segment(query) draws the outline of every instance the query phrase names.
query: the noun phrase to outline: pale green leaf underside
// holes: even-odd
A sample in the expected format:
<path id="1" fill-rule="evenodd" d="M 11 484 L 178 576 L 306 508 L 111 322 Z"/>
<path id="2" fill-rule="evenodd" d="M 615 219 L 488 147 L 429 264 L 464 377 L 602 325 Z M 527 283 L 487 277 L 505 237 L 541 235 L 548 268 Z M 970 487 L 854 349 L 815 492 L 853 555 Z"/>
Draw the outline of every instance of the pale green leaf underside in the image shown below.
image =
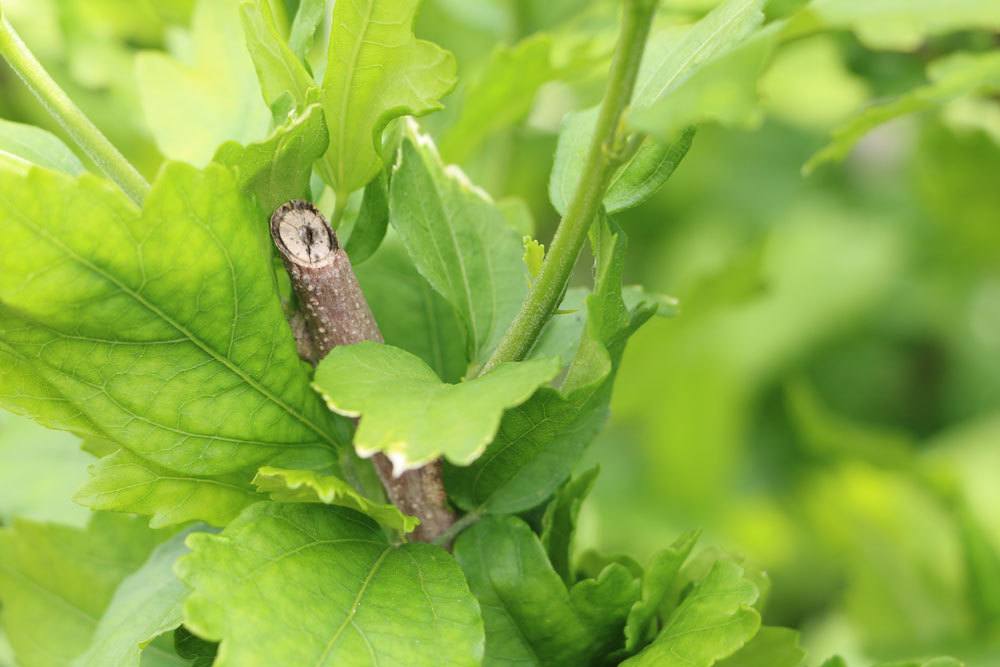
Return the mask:
<path id="1" fill-rule="evenodd" d="M 179 562 L 178 573 L 194 590 L 184 607 L 184 623 L 200 636 L 222 642 L 215 666 L 280 665 L 313 665 L 317 667 L 435 667 L 439 665 L 472 666 L 481 664 L 483 633 L 478 607 L 455 561 L 444 550 L 424 543 L 390 547 L 376 523 L 350 510 L 313 504 L 261 503 L 250 507 L 219 536 L 197 534 L 188 539 L 193 552 Z"/>
<path id="2" fill-rule="evenodd" d="M 183 473 L 214 476 L 248 469 L 286 451 L 334 447 L 334 437 L 346 443 L 344 425 L 338 425 L 309 387 L 307 369 L 301 364 L 278 298 L 268 233 L 238 191 L 231 173 L 215 165 L 202 172 L 179 163 L 164 167 L 140 214 L 121 193 L 87 175 L 78 180 L 36 169 L 26 176 L 0 169 L 0 306 L 0 357 L 10 360 L 11 373 L 0 375 L 0 401 L 45 423 L 109 439 L 159 465 Z"/>
<path id="3" fill-rule="evenodd" d="M 418 271 L 454 308 L 465 326 L 468 359 L 478 365 L 485 360 L 520 307 L 528 287 L 528 274 L 522 258 L 521 236 L 507 224 L 502 212 L 485 193 L 474 187 L 459 169 L 443 165 L 430 138 L 420 134 L 414 123 L 410 124 L 402 147 L 401 160 L 391 181 L 390 200 L 390 222 L 399 233 Z"/>
<path id="4" fill-rule="evenodd" d="M 0 601 L 3 605 L 2 624 L 21 667 L 64 667 L 87 649 L 104 611 L 122 579 L 139 568 L 159 539 L 141 520 L 119 515 L 95 514 L 86 530 L 22 521 L 0 530 Z"/>
<path id="5" fill-rule="evenodd" d="M 342 415 L 361 418 L 354 440 L 355 449 L 364 457 L 383 452 L 391 459 L 397 472 L 417 467 L 442 456 L 459 465 L 467 465 L 479 457 L 495 433 L 504 410 L 524 402 L 543 384 L 552 379 L 559 370 L 556 360 L 540 360 L 503 364 L 484 376 L 456 384 L 444 383 L 424 361 L 402 349 L 370 342 L 335 348 L 317 367 L 314 383 L 331 409 Z"/>
<path id="6" fill-rule="evenodd" d="M 184 542 L 190 530 L 174 535 L 171 539 L 157 547 L 141 567 L 122 581 L 101 618 L 86 652 L 73 661 L 72 667 L 139 667 L 142 649 L 160 635 L 176 628 L 181 622 L 182 603 L 189 593 L 186 587 L 174 574 L 173 567 L 177 560 L 188 551 Z M 157 651 L 153 645 L 150 650 Z"/>
<path id="7" fill-rule="evenodd" d="M 140 98 L 145 116 L 158 148 L 167 157 L 201 166 L 208 162 L 219 145 L 230 139 L 243 143 L 259 140 L 266 131 L 270 120 L 270 114 L 262 99 L 260 90 L 240 26 L 236 0 L 198 0 L 192 21 L 193 62 L 187 63 L 165 53 L 152 51 L 142 52 L 136 57 L 136 73 Z"/>
<path id="8" fill-rule="evenodd" d="M 432 43 L 416 39 L 411 27 L 419 0 L 345 0 L 334 5 L 327 70 L 323 83 L 323 102 L 330 128 L 330 146 L 327 161 L 330 166 L 331 185 L 342 197 L 364 186 L 381 169 L 382 161 L 379 153 L 382 131 L 391 119 L 406 115 L 421 115 L 440 108 L 439 99 L 451 90 L 455 83 L 456 67 L 453 56 Z"/>
<path id="9" fill-rule="evenodd" d="M 260 469 L 254 480 L 254 484 L 260 492 L 269 494 L 273 500 L 281 502 L 316 503 L 345 507 L 359 511 L 374 519 L 388 528 L 408 534 L 420 523 L 417 518 L 402 514 L 394 505 L 376 503 L 362 496 L 347 482 L 337 475 L 325 474 L 321 471 L 286 469 L 267 466 Z"/>
<path id="10" fill-rule="evenodd" d="M 6 154 L 33 164 L 76 176 L 83 173 L 87 170 L 74 153 L 56 136 L 42 129 L 32 126 L 0 119 L 0 154 Z"/>
<path id="11" fill-rule="evenodd" d="M 831 143 L 812 156 L 803 169 L 808 173 L 824 163 L 843 159 L 866 134 L 880 125 L 900 117 L 934 108 L 964 95 L 980 92 L 987 93 L 1000 90 L 1000 54 L 994 51 L 980 54 L 962 53 L 953 54 L 931 64 L 928 71 L 930 82 L 903 95 L 890 102 L 876 105 L 864 110 L 848 122 L 834 131 Z"/>
<path id="12" fill-rule="evenodd" d="M 730 656 L 746 644 L 757 632 L 760 626 L 760 615 L 750 606 L 757 600 L 758 592 L 754 584 L 743 576 L 743 568 L 729 560 L 718 560 L 704 578 L 698 582 L 677 608 L 671 613 L 656 640 L 638 655 L 621 664 L 628 667 L 710 667 L 723 658 Z"/>
<path id="13" fill-rule="evenodd" d="M 602 659 L 621 642 L 621 630 L 628 610 L 638 596 L 638 584 L 626 568 L 616 564 L 606 568 L 598 579 L 584 580 L 569 590 L 549 563 L 539 539 L 524 522 L 515 517 L 487 517 L 460 535 L 455 546 L 454 553 L 481 605 L 486 629 L 486 654 L 483 665 L 489 667 L 512 665 L 551 666 L 570 666 L 590 664 L 597 659 Z"/>

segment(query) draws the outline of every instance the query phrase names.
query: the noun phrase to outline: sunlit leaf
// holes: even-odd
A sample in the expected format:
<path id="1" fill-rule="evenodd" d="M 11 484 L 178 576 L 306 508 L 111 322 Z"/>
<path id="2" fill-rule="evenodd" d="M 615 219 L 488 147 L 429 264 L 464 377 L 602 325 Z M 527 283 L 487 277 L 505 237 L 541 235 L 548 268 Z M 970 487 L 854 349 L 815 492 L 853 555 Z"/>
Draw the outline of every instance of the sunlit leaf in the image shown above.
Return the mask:
<path id="1" fill-rule="evenodd" d="M 56 136 L 44 130 L 33 126 L 0 119 L 0 153 L 15 157 L 43 167 L 73 175 L 84 173 L 86 169 L 74 153 Z"/>
<path id="2" fill-rule="evenodd" d="M 377 524 L 350 510 L 311 504 L 261 503 L 250 507 L 219 536 L 199 534 L 188 539 L 193 552 L 179 562 L 178 573 L 194 592 L 184 605 L 184 624 L 203 638 L 222 641 L 216 667 L 254 664 L 399 666 L 478 665 L 483 651 L 483 633 L 478 607 L 456 562 L 443 549 L 425 544 L 389 545 Z"/>
<path id="3" fill-rule="evenodd" d="M 399 348 L 369 342 L 333 349 L 317 368 L 314 383 L 331 409 L 345 416 L 361 418 L 353 445 L 359 454 L 366 457 L 381 452 L 392 460 L 396 473 L 423 465 L 442 456 L 459 465 L 467 465 L 480 456 L 498 428 L 503 411 L 527 400 L 538 387 L 554 377 L 559 367 L 549 359 L 502 364 L 487 374 L 455 385 L 442 382 L 430 367 L 417 357 Z"/>
<path id="4" fill-rule="evenodd" d="M 330 132 L 330 145 L 328 157 L 330 186 L 343 198 L 368 183 L 382 167 L 380 152 L 382 131 L 390 120 L 405 115 L 419 116 L 440 108 L 439 99 L 451 90 L 455 83 L 455 62 L 453 56 L 432 43 L 414 38 L 411 26 L 418 4 L 417 0 L 355 0 L 334 5 L 327 70 L 323 83 L 323 104 L 327 114 Z"/>

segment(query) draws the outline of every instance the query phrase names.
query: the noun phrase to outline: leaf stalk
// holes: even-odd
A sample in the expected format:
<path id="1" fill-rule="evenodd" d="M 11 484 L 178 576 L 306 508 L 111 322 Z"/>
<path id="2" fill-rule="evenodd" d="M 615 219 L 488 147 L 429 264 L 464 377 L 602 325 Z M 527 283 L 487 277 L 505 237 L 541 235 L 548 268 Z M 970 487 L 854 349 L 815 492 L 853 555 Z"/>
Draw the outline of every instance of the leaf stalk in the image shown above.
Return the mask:
<path id="1" fill-rule="evenodd" d="M 79 108 L 48 73 L 6 19 L 0 14 L 0 53 L 14 71 L 41 103 L 49 114 L 59 123 L 80 149 L 86 153 L 101 171 L 116 183 L 136 204 L 141 205 L 150 188 L 149 183 Z"/>

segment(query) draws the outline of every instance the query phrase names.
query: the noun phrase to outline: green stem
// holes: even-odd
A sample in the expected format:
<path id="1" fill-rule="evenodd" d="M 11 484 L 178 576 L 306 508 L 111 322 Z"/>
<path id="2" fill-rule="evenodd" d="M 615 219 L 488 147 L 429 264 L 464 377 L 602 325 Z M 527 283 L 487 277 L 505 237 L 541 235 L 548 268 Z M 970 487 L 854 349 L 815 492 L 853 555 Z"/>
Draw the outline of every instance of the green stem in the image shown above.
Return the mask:
<path id="1" fill-rule="evenodd" d="M 608 83 L 579 183 L 555 234 L 538 276 L 520 310 L 491 357 L 481 369 L 482 374 L 502 363 L 521 360 L 528 354 L 544 327 L 559 305 L 592 222 L 599 211 L 610 180 L 625 155 L 632 147 L 623 129 L 622 117 L 630 101 L 653 17 L 658 0 L 625 0 L 622 27 L 611 66 Z"/>
<path id="2" fill-rule="evenodd" d="M 6 19 L 0 16 L 0 54 L 39 100 L 46 109 L 59 123 L 76 143 L 108 177 L 115 181 L 128 196 L 140 205 L 150 189 L 148 182 L 142 176 L 73 102 L 45 70 L 21 39 Z"/>

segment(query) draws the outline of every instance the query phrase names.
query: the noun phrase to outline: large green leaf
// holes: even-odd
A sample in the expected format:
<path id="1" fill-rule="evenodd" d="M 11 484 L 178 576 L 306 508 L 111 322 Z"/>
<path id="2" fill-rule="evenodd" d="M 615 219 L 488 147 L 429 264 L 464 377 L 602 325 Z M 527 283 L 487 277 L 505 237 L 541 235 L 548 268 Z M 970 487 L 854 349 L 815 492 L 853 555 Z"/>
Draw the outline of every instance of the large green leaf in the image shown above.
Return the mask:
<path id="1" fill-rule="evenodd" d="M 421 466 L 442 456 L 459 465 L 467 465 L 479 457 L 496 432 L 504 410 L 523 403 L 543 384 L 552 379 L 559 371 L 556 361 L 546 359 L 502 364 L 487 374 L 458 384 L 444 383 L 424 361 L 402 349 L 370 341 L 354 345 L 337 347 L 320 363 L 316 371 L 314 384 L 332 410 L 345 416 L 362 418 L 353 440 L 358 454 L 366 457 L 381 452 L 392 461 L 396 473 Z"/>
<path id="2" fill-rule="evenodd" d="M 219 476 L 198 476 L 175 472 L 152 463 L 123 448 L 95 463 L 90 468 L 91 479 L 73 496 L 76 501 L 91 509 L 127 512 L 150 516 L 150 526 L 154 528 L 180 524 L 198 520 L 217 526 L 224 526 L 239 514 L 243 508 L 262 499 L 250 485 L 246 474 L 236 473 Z"/>
<path id="3" fill-rule="evenodd" d="M 86 467 L 94 460 L 79 449 L 79 441 L 68 434 L 45 429 L 25 418 L 0 413 L 0 523 L 10 523 L 15 517 L 82 527 L 87 523 L 89 512 L 71 501 L 72 492 L 86 480 Z"/>
<path id="4" fill-rule="evenodd" d="M 991 0 L 814 0 L 793 18 L 794 35 L 808 34 L 816 30 L 842 28 L 853 30 L 866 45 L 876 48 L 903 50 L 914 50 L 929 36 L 957 30 L 980 28 L 994 31 L 1000 29 L 1000 5 Z"/>
<path id="5" fill-rule="evenodd" d="M 440 146 L 443 157 L 449 161 L 462 162 L 490 135 L 517 122 L 530 111 L 539 87 L 558 76 L 559 70 L 552 62 L 552 37 L 537 33 L 513 45 L 497 48 L 482 71 L 464 92 L 460 111 L 457 118 L 444 135 Z"/>
<path id="6" fill-rule="evenodd" d="M 250 507 L 219 536 L 199 534 L 188 539 L 193 552 L 179 562 L 178 573 L 194 590 L 184 607 L 184 624 L 201 637 L 222 642 L 216 667 L 238 665 L 395 666 L 478 665 L 483 652 L 483 632 L 478 607 L 455 561 L 442 549 L 426 544 L 389 545 L 376 523 L 350 510 L 307 504 L 261 503 Z"/>
<path id="7" fill-rule="evenodd" d="M 88 648 L 101 616 L 122 579 L 140 567 L 160 539 L 140 521 L 120 515 L 96 514 L 86 530 L 17 520 L 11 527 L 0 530 L 0 600 L 3 604 L 3 627 L 22 667 L 64 667 Z"/>
<path id="8" fill-rule="evenodd" d="M 520 307 L 528 287 L 527 270 L 522 259 L 523 250 L 520 236 L 508 226 L 501 211 L 486 194 L 472 185 L 460 170 L 443 165 L 432 142 L 411 124 L 402 145 L 401 161 L 391 181 L 390 200 L 390 222 L 399 233 L 418 271 L 458 312 L 465 326 L 468 358 L 482 364 Z"/>
<path id="9" fill-rule="evenodd" d="M 625 651 L 632 654 L 655 636 L 657 615 L 668 594 L 674 587 L 682 566 L 688 558 L 699 536 L 698 531 L 691 531 L 678 538 L 670 547 L 655 554 L 646 570 L 643 578 L 641 599 L 635 603 L 629 613 L 625 630 L 626 642 Z"/>
<path id="10" fill-rule="evenodd" d="M 142 649 L 149 646 L 151 651 L 158 651 L 157 645 L 150 643 L 159 636 L 179 626 L 181 622 L 182 604 L 188 593 L 186 586 L 174 575 L 173 568 L 177 560 L 189 551 L 184 543 L 190 531 L 183 531 L 156 548 L 140 568 L 121 582 L 96 628 L 87 651 L 73 661 L 72 667 L 139 667 Z"/>
<path id="11" fill-rule="evenodd" d="M 754 637 L 736 653 L 716 663 L 717 667 L 800 667 L 805 659 L 805 651 L 799 647 L 799 633 L 790 629 L 777 627 L 762 627 Z"/>
<path id="12" fill-rule="evenodd" d="M 334 4 L 328 63 L 322 87 L 324 104 L 330 131 L 330 146 L 327 158 L 330 183 L 339 196 L 345 197 L 371 180 L 383 165 L 380 155 L 382 131 L 391 120 L 406 115 L 418 116 L 441 108 L 439 99 L 455 85 L 455 62 L 451 54 L 428 42 L 416 39 L 411 27 L 419 0 L 353 0 Z"/>
<path id="13" fill-rule="evenodd" d="M 455 545 L 454 553 L 480 603 L 486 628 L 486 653 L 483 666 L 513 665 L 566 666 L 584 665 L 603 658 L 622 641 L 621 632 L 628 610 L 638 597 L 638 583 L 626 568 L 617 564 L 609 565 L 598 578 L 579 582 L 569 590 L 549 563 L 540 541 L 526 524 L 516 517 L 487 517 L 460 535 Z"/>
<path id="14" fill-rule="evenodd" d="M 241 189 L 254 195 L 260 210 L 268 218 L 277 207 L 289 200 L 308 198 L 312 164 L 325 153 L 328 142 L 328 137 L 322 110 L 319 105 L 311 105 L 300 115 L 294 115 L 265 141 L 244 146 L 235 142 L 224 143 L 215 154 L 213 161 L 231 167 L 236 174 Z"/>
<path id="15" fill-rule="evenodd" d="M 657 305 L 643 300 L 630 310 L 623 299 L 621 283 L 625 248 L 624 235 L 606 230 L 604 223 L 600 223 L 594 293 L 587 298 L 587 322 L 585 331 L 561 389 L 543 388 L 521 406 L 506 413 L 497 436 L 483 457 L 468 468 L 446 467 L 446 483 L 451 497 L 464 509 L 497 513 L 519 512 L 539 505 L 567 478 L 585 449 L 604 423 L 615 372 L 628 337 L 655 313 Z"/>
<path id="16" fill-rule="evenodd" d="M 136 71 L 142 107 L 158 148 L 168 158 L 204 165 L 209 161 L 219 145 L 230 139 L 244 143 L 261 139 L 268 127 L 270 115 L 262 100 L 255 72 L 247 51 L 237 12 L 237 0 L 198 0 L 192 21 L 192 50 L 190 63 L 181 53 L 174 56 L 152 51 L 139 53 L 136 60 Z"/>
<path id="17" fill-rule="evenodd" d="M 6 405 L 29 411 L 41 422 L 108 439 L 159 465 L 178 472 L 211 476 L 240 471 L 289 451 L 326 449 L 346 440 L 346 427 L 334 420 L 308 385 L 308 369 L 300 362 L 277 295 L 268 231 L 257 219 L 228 170 L 214 165 L 201 172 L 180 163 L 164 167 L 140 214 L 122 194 L 89 175 L 77 180 L 36 169 L 26 176 L 0 170 L 0 297 L 0 356 L 10 359 L 12 372 L 0 375 L 0 396 Z"/>
<path id="18" fill-rule="evenodd" d="M 760 615 L 751 605 L 757 600 L 758 590 L 750 580 L 744 577 L 742 568 L 730 560 L 717 560 L 706 576 L 699 581 L 667 619 L 663 628 L 653 643 L 636 656 L 621 664 L 628 667 L 710 667 L 720 660 L 733 654 L 753 638 L 760 628 Z"/>
<path id="19" fill-rule="evenodd" d="M 58 138 L 49 132 L 33 126 L 0 119 L 0 155 L 4 154 L 25 160 L 34 164 L 75 176 L 84 173 L 86 169 L 74 153 Z"/>
<path id="20" fill-rule="evenodd" d="M 444 382 L 457 382 L 466 372 L 468 364 L 463 328 L 454 309 L 419 273 L 396 233 L 390 229 L 386 239 L 370 259 L 356 268 L 357 275 L 386 343 L 406 350 L 422 358 Z"/>
<path id="21" fill-rule="evenodd" d="M 834 132 L 831 143 L 811 157 L 803 169 L 808 173 L 823 163 L 843 159 L 868 132 L 882 124 L 902 116 L 931 109 L 964 95 L 975 93 L 986 93 L 1000 90 L 1000 53 L 993 51 L 979 54 L 961 53 L 953 54 L 931 64 L 928 69 L 929 83 L 886 103 L 875 105 L 863 111 Z"/>
<path id="22" fill-rule="evenodd" d="M 247 47 L 257 73 L 263 97 L 269 107 L 277 110 L 284 96 L 292 110 L 303 110 L 311 99 L 318 99 L 315 82 L 300 59 L 281 35 L 275 23 L 269 0 L 241 0 L 239 10 Z"/>

